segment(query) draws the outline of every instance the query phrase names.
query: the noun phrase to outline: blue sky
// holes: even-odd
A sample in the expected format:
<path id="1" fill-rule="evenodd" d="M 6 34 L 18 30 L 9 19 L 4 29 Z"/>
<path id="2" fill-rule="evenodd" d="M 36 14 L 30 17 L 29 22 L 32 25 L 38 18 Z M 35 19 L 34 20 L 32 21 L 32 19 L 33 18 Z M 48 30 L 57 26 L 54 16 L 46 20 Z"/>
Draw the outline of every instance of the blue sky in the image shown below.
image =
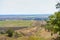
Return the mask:
<path id="1" fill-rule="evenodd" d="M 55 0 L 0 0 L 0 14 L 47 14 L 51 13 L 51 14 L 55 12 L 56 11 L 55 6 L 55 5 L 57 1 Z"/>

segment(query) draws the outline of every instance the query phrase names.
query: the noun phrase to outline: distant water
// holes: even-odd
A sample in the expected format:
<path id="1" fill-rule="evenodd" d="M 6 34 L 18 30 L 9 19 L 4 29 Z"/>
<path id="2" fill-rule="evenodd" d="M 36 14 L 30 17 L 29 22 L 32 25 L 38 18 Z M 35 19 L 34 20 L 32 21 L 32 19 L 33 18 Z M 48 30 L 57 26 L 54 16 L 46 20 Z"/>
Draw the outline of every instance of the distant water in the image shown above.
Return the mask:
<path id="1" fill-rule="evenodd" d="M 50 14 L 36 14 L 32 15 L 0 15 L 0 20 L 47 20 L 48 18 L 48 16 L 52 15 Z"/>

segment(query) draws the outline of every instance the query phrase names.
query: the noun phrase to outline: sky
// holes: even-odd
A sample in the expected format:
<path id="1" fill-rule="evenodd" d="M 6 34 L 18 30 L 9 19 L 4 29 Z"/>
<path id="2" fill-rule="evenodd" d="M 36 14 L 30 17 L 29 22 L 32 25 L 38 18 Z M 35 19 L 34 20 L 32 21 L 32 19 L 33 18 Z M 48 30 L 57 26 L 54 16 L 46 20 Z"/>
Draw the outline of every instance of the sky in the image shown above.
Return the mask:
<path id="1" fill-rule="evenodd" d="M 55 5 L 57 1 L 55 0 L 0 0 L 0 14 L 53 14 L 56 10 Z"/>

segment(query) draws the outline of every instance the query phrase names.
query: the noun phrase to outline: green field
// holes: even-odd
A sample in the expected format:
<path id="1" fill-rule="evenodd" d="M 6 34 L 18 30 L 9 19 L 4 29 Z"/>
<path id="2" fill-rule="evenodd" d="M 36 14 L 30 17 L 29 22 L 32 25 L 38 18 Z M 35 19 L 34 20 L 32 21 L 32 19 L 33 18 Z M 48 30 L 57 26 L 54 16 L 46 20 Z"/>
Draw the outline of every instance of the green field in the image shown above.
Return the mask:
<path id="1" fill-rule="evenodd" d="M 5 21 L 0 21 L 0 27 L 21 27 L 24 26 L 22 27 L 27 26 L 31 26 L 32 24 L 32 20 L 9 20 Z"/>

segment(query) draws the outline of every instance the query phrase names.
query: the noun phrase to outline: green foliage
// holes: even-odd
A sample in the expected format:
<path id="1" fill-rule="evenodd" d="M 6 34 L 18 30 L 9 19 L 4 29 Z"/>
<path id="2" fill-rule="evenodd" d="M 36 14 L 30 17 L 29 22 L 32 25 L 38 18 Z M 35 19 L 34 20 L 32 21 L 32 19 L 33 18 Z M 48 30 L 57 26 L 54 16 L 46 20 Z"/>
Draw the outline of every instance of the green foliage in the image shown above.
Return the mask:
<path id="1" fill-rule="evenodd" d="M 8 29 L 6 33 L 8 34 L 8 37 L 12 37 L 14 33 L 14 30 L 10 29 Z"/>
<path id="2" fill-rule="evenodd" d="M 59 32 L 60 32 L 60 12 L 57 12 L 53 15 L 49 16 L 49 21 L 47 22 L 49 26 L 48 27 L 56 33 Z M 53 29 L 51 29 L 51 28 L 52 28 Z"/>

